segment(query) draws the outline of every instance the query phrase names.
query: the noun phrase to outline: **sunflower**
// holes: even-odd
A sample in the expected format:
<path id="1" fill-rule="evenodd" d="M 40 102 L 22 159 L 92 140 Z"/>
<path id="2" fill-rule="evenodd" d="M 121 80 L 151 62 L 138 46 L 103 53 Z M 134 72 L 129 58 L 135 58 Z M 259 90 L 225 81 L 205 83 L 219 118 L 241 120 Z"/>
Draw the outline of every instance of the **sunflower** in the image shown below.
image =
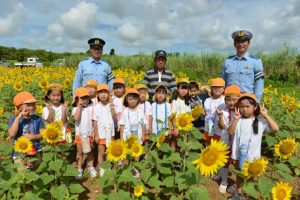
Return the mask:
<path id="1" fill-rule="evenodd" d="M 200 174 L 206 176 L 210 176 L 216 173 L 219 167 L 223 167 L 227 162 L 228 158 L 229 148 L 224 142 L 212 140 L 210 145 L 201 151 L 200 156 L 199 154 L 199 159 L 193 161 L 193 164 L 197 165 L 196 168 L 199 168 Z"/>
<path id="2" fill-rule="evenodd" d="M 174 120 L 176 116 L 176 113 L 172 113 L 168 118 L 168 123 L 173 123 Z"/>
<path id="3" fill-rule="evenodd" d="M 138 142 L 134 142 L 132 145 L 130 150 L 132 157 L 136 158 L 140 157 L 143 153 L 143 149 L 142 145 Z"/>
<path id="4" fill-rule="evenodd" d="M 62 137 L 62 130 L 58 123 L 54 122 L 55 123 L 50 123 L 46 125 L 45 129 L 41 132 L 42 137 L 46 140 L 47 143 L 54 144 L 60 141 L 61 141 Z"/>
<path id="5" fill-rule="evenodd" d="M 161 134 L 157 139 L 156 147 L 159 149 L 161 145 L 165 140 L 165 134 Z"/>
<path id="6" fill-rule="evenodd" d="M 287 200 L 291 199 L 291 197 L 292 187 L 287 183 L 281 182 L 277 182 L 276 187 L 275 185 L 272 189 L 272 192 L 273 200 Z"/>
<path id="7" fill-rule="evenodd" d="M 37 105 L 36 108 L 36 113 L 38 114 L 42 114 L 43 106 Z"/>
<path id="8" fill-rule="evenodd" d="M 26 153 L 32 149 L 32 145 L 33 145 L 31 141 L 31 140 L 28 139 L 23 136 L 19 137 L 14 143 L 14 151 L 17 152 L 22 153 Z"/>
<path id="9" fill-rule="evenodd" d="M 48 84 L 48 82 L 47 81 L 42 79 L 42 80 L 39 81 L 39 87 L 42 89 L 46 89 Z"/>
<path id="10" fill-rule="evenodd" d="M 268 162 L 268 161 L 263 158 L 259 158 L 261 159 L 254 159 L 254 161 L 253 162 L 247 161 L 245 162 L 244 166 L 241 171 L 242 171 L 242 174 L 247 178 L 256 177 L 260 176 L 265 172 Z"/>
<path id="11" fill-rule="evenodd" d="M 272 98 L 268 97 L 264 97 L 264 103 L 267 105 L 271 104 L 272 100 Z"/>
<path id="12" fill-rule="evenodd" d="M 296 102 L 296 101 L 295 97 L 290 97 L 289 101 L 291 105 L 292 104 L 295 104 Z"/>
<path id="13" fill-rule="evenodd" d="M 176 128 L 177 126 L 178 130 L 182 130 L 186 131 L 191 129 L 193 127 L 192 120 L 193 122 L 193 118 L 190 114 L 186 113 L 181 113 L 183 114 L 179 114 L 176 120 Z"/>
<path id="14" fill-rule="evenodd" d="M 280 100 L 281 104 L 284 104 L 289 101 L 290 96 L 287 94 L 283 95 L 282 94 Z"/>
<path id="15" fill-rule="evenodd" d="M 297 148 L 297 143 L 296 143 L 294 138 L 292 139 L 287 139 L 280 141 L 280 143 L 275 145 L 274 148 L 275 154 L 281 158 L 283 159 L 287 159 L 294 153 Z"/>
<path id="16" fill-rule="evenodd" d="M 127 138 L 126 142 L 128 150 L 129 149 L 131 149 L 133 143 L 138 142 L 137 136 L 135 135 L 130 136 L 129 138 Z"/>
<path id="17" fill-rule="evenodd" d="M 115 140 L 110 142 L 106 151 L 107 157 L 108 160 L 111 161 L 118 162 L 118 161 L 126 159 L 126 155 L 128 151 L 127 146 L 127 145 L 124 141 L 120 140 Z"/>
<path id="18" fill-rule="evenodd" d="M 198 119 L 199 117 L 205 113 L 204 108 L 199 106 L 196 106 L 193 110 L 192 108 L 191 116 L 192 116 L 194 121 Z"/>
<path id="19" fill-rule="evenodd" d="M 287 107 L 286 112 L 290 114 L 294 113 L 295 109 L 296 109 L 296 105 L 295 104 L 291 104 Z"/>
<path id="20" fill-rule="evenodd" d="M 24 84 L 28 86 L 29 84 L 30 86 L 31 80 L 28 78 L 24 78 L 26 79 L 23 79 Z"/>
<path id="21" fill-rule="evenodd" d="M 14 87 L 15 90 L 20 91 L 22 90 L 22 83 L 20 82 L 15 82 L 13 87 Z"/>
<path id="22" fill-rule="evenodd" d="M 266 89 L 265 87 L 263 93 L 266 94 L 268 94 L 270 91 L 268 87 Z"/>
<path id="23" fill-rule="evenodd" d="M 142 196 L 143 191 L 144 193 L 144 189 L 143 185 L 138 185 L 140 186 L 136 186 L 134 189 L 134 196 L 138 197 Z"/>
<path id="24" fill-rule="evenodd" d="M 0 116 L 2 116 L 4 112 L 4 108 L 2 107 L 0 107 Z"/>

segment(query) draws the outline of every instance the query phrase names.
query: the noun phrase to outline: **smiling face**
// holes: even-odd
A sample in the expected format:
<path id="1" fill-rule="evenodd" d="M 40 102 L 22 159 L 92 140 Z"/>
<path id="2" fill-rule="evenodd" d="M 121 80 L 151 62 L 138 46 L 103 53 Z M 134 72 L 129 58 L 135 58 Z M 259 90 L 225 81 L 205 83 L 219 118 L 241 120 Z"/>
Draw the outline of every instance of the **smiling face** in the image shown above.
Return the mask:
<path id="1" fill-rule="evenodd" d="M 235 109 L 236 102 L 237 102 L 239 97 L 231 96 L 226 96 L 225 99 L 226 106 L 231 110 L 234 111 Z"/>
<path id="2" fill-rule="evenodd" d="M 114 95 L 120 98 L 125 94 L 125 85 L 119 83 L 115 83 L 113 86 L 113 89 Z"/>
<path id="3" fill-rule="evenodd" d="M 90 54 L 96 61 L 100 60 L 103 52 L 103 49 L 99 47 L 91 47 L 90 50 Z"/>
<path id="4" fill-rule="evenodd" d="M 139 95 L 139 100 L 142 104 L 143 103 L 147 100 L 147 90 L 145 89 L 138 89 Z"/>
<path id="5" fill-rule="evenodd" d="M 242 55 L 246 53 L 250 44 L 250 42 L 247 38 L 246 40 L 238 40 L 234 41 L 234 45 L 236 49 L 237 53 L 237 54 Z"/>
<path id="6" fill-rule="evenodd" d="M 52 104 L 56 106 L 59 106 L 61 103 L 62 96 L 62 92 L 58 90 L 52 90 L 48 95 L 48 97 L 51 103 Z"/>
<path id="7" fill-rule="evenodd" d="M 97 92 L 95 87 L 93 86 L 86 86 L 86 88 L 87 88 L 89 92 L 90 98 L 95 98 L 96 96 L 96 92 Z"/>
<path id="8" fill-rule="evenodd" d="M 107 102 L 108 104 L 109 92 L 106 90 L 100 90 L 99 92 L 98 90 L 98 95 L 99 101 L 106 104 Z"/>
<path id="9" fill-rule="evenodd" d="M 198 89 L 195 87 L 191 88 L 190 87 L 189 93 L 190 97 L 196 97 L 199 93 Z"/>
<path id="10" fill-rule="evenodd" d="M 222 86 L 212 86 L 211 89 L 212 97 L 215 98 L 215 99 L 221 97 L 224 92 L 224 87 Z"/>
<path id="11" fill-rule="evenodd" d="M 166 59 L 163 57 L 157 57 L 155 60 L 155 64 L 157 69 L 160 70 L 162 70 L 164 67 L 166 63 Z"/>
<path id="12" fill-rule="evenodd" d="M 20 111 L 24 111 L 27 112 L 26 116 L 23 117 L 25 118 L 29 118 L 35 113 L 36 109 L 36 103 L 26 103 L 21 105 L 20 105 L 19 109 Z"/>

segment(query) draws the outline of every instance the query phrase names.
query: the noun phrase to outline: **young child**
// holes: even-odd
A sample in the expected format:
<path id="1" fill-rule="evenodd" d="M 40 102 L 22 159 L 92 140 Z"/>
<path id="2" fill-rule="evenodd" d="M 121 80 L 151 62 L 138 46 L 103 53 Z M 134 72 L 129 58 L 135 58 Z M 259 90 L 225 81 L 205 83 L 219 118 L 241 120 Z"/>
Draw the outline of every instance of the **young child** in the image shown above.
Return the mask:
<path id="1" fill-rule="evenodd" d="M 94 106 L 93 115 L 93 127 L 95 135 L 95 141 L 97 145 L 98 143 L 98 159 L 99 173 L 102 177 L 105 171 L 104 169 L 100 167 L 104 159 L 105 153 L 105 147 L 107 146 L 114 136 L 115 132 L 114 131 L 114 123 L 113 118 L 117 116 L 116 115 L 114 110 L 114 106 L 111 102 L 111 98 L 109 93 L 110 89 L 108 85 L 104 84 L 97 85 L 98 103 Z"/>
<path id="2" fill-rule="evenodd" d="M 177 90 L 174 90 L 172 97 L 172 103 L 171 105 L 172 113 L 176 113 L 176 115 L 183 113 L 191 112 L 191 108 L 189 104 L 189 82 L 187 79 L 183 78 L 179 80 L 177 84 Z"/>
<path id="3" fill-rule="evenodd" d="M 66 139 L 66 130 L 68 123 L 68 108 L 66 103 L 65 105 L 65 102 L 63 92 L 63 87 L 59 84 L 53 83 L 55 84 L 50 84 L 47 89 L 46 95 L 44 97 L 46 107 L 43 108 L 42 112 L 42 116 L 43 120 L 47 123 L 52 123 L 57 121 L 61 121 L 63 125 L 62 131 L 63 133 L 61 141 L 65 141 Z"/>
<path id="4" fill-rule="evenodd" d="M 92 127 L 92 102 L 89 97 L 89 92 L 87 88 L 80 87 L 75 90 L 75 96 L 72 105 L 74 107 L 72 111 L 72 116 L 75 122 L 75 142 L 77 149 L 77 166 L 79 173 L 76 179 L 81 179 L 83 175 L 83 171 L 82 167 L 83 163 L 83 154 L 87 154 L 87 160 L 89 168 L 89 172 L 91 177 L 96 177 L 97 173 L 93 166 L 93 153 L 91 149 L 94 141 L 94 135 Z"/>
<path id="5" fill-rule="evenodd" d="M 216 115 L 215 113 L 217 109 L 222 110 L 226 107 L 223 94 L 224 93 L 225 85 L 225 81 L 221 78 L 216 78 L 211 80 L 211 97 L 210 97 L 205 100 L 204 106 L 206 114 L 205 121 L 204 137 L 203 139 L 208 142 L 212 139 L 219 140 L 219 136 L 215 129 L 217 127 L 217 123 L 214 127 L 214 124 Z"/>
<path id="6" fill-rule="evenodd" d="M 235 108 L 235 112 L 233 121 L 228 128 L 228 134 L 233 135 L 234 133 L 234 137 L 232 147 L 232 153 L 231 158 L 238 161 L 238 168 L 242 169 L 246 160 L 252 162 L 255 158 L 258 159 L 261 157 L 261 152 L 262 134 L 267 131 L 271 130 L 271 131 L 275 132 L 279 130 L 277 123 L 269 116 L 267 110 L 264 106 L 260 106 L 255 95 L 249 93 L 242 94 L 237 102 L 237 108 Z M 242 179 L 237 176 L 237 190 L 233 196 L 234 197 L 240 197 L 241 191 Z M 259 117 L 260 114 L 262 118 Z"/>
<path id="7" fill-rule="evenodd" d="M 163 128 L 169 128 L 168 119 L 171 115 L 171 105 L 167 101 L 168 90 L 166 86 L 164 85 L 158 85 L 155 90 L 155 93 L 153 97 L 152 110 L 151 108 L 152 113 L 150 117 L 150 129 L 151 133 L 153 133 L 157 135 L 160 135 Z M 158 124 L 157 119 L 163 122 L 164 123 L 159 123 Z M 168 135 L 168 131 L 164 134 Z"/>
<path id="8" fill-rule="evenodd" d="M 8 134 L 13 138 L 11 139 L 15 142 L 19 137 L 23 136 L 28 139 L 32 141 L 33 145 L 32 150 L 26 154 L 30 155 L 34 155 L 38 156 L 38 152 L 41 151 L 40 141 L 42 137 L 40 133 L 44 128 L 44 123 L 41 117 L 35 114 L 36 108 L 36 104 L 37 100 L 33 96 L 32 94 L 26 91 L 22 91 L 15 96 L 13 100 L 13 103 L 15 107 L 15 116 L 11 116 L 8 123 Z M 26 163 L 19 157 L 20 155 L 19 153 L 14 151 L 12 154 L 15 163 L 25 164 L 27 167 L 32 168 L 34 164 L 30 163 Z"/>
<path id="9" fill-rule="evenodd" d="M 88 80 L 86 84 L 85 88 L 87 88 L 89 92 L 89 96 L 92 102 L 92 104 L 93 106 L 97 104 L 98 101 L 97 96 L 97 84 L 98 84 L 96 80 Z"/>
<path id="10" fill-rule="evenodd" d="M 125 108 L 123 105 L 123 101 L 122 99 L 125 93 L 125 81 L 121 78 L 116 78 L 113 83 L 113 95 L 112 97 L 115 110 L 117 116 L 115 122 L 115 138 L 118 139 L 120 138 L 120 134 L 119 129 L 120 131 L 119 122 L 122 113 Z"/>
<path id="11" fill-rule="evenodd" d="M 142 144 L 145 138 L 146 126 L 147 121 L 145 116 L 143 110 L 138 107 L 139 98 L 139 94 L 137 90 L 133 88 L 129 88 L 128 90 L 127 88 L 126 94 L 124 97 L 124 104 L 122 104 L 126 107 L 122 113 L 121 118 L 119 122 L 120 126 L 120 133 L 121 139 L 125 140 L 129 137 L 133 135 L 137 135 L 138 141 Z"/>
<path id="12" fill-rule="evenodd" d="M 233 137 L 232 136 L 228 134 L 227 129 L 233 120 L 234 116 L 235 108 L 236 103 L 241 93 L 241 89 L 236 85 L 231 85 L 225 89 L 225 100 L 226 108 L 223 110 L 216 109 L 216 113 L 217 117 L 214 118 L 216 118 L 213 126 L 217 125 L 219 130 L 222 130 L 220 131 L 215 131 L 221 133 L 220 138 L 220 140 L 224 142 L 226 144 L 231 148 L 232 142 Z M 228 183 L 228 169 L 230 162 L 228 161 L 226 165 L 220 169 L 220 171 L 218 175 L 213 176 L 213 179 L 217 180 L 221 178 L 222 179 L 221 183 L 219 187 L 219 191 L 222 193 L 226 193 L 226 191 Z"/>
<path id="13" fill-rule="evenodd" d="M 144 84 L 137 84 L 135 88 L 138 90 L 139 94 L 139 103 L 138 107 L 143 110 L 144 113 L 147 121 L 146 126 L 146 132 L 145 139 L 146 141 L 149 140 L 149 134 L 151 134 L 149 127 L 150 127 L 150 117 L 152 116 L 151 105 L 149 101 L 148 102 L 149 95 L 147 91 L 147 86 Z"/>
<path id="14" fill-rule="evenodd" d="M 200 90 L 198 82 L 192 81 L 189 83 L 189 87 L 190 103 L 191 109 L 195 108 L 197 106 L 204 107 L 204 103 L 207 98 L 209 98 L 208 92 L 209 94 L 210 92 L 210 90 L 208 90 L 204 87 L 201 89 L 205 92 L 200 94 Z M 198 119 L 193 122 L 194 127 L 201 131 L 204 131 L 205 120 L 205 116 L 200 116 Z"/>

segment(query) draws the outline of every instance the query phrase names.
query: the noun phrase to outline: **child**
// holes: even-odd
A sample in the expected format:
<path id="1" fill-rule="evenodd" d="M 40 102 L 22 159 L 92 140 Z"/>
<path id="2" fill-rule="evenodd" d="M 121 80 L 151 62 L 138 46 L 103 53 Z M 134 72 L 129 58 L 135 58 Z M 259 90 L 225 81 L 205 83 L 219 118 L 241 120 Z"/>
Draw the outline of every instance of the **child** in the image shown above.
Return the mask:
<path id="1" fill-rule="evenodd" d="M 41 117 L 35 114 L 36 108 L 36 104 L 37 100 L 33 96 L 32 94 L 26 91 L 22 91 L 15 96 L 13 100 L 13 103 L 15 107 L 15 116 L 10 117 L 8 124 L 8 134 L 11 136 L 13 141 L 16 141 L 19 137 L 23 136 L 28 139 L 32 141 L 33 147 L 31 151 L 26 154 L 30 155 L 38 155 L 38 152 L 41 151 L 40 141 L 42 137 L 40 133 L 44 128 L 44 123 Z M 12 154 L 15 163 L 25 164 L 21 158 L 19 158 L 20 154 L 14 151 Z M 25 163 L 29 168 L 33 167 L 33 163 Z"/>
<path id="2" fill-rule="evenodd" d="M 97 145 L 98 143 L 98 159 L 99 173 L 102 177 L 105 171 L 104 169 L 100 167 L 104 159 L 105 149 L 106 146 L 108 145 L 115 133 L 114 130 L 114 124 L 113 117 L 117 117 L 115 115 L 114 106 L 111 102 L 111 98 L 109 92 L 110 90 L 108 85 L 104 84 L 97 85 L 98 103 L 94 106 L 93 115 L 93 127 L 95 135 L 95 141 Z"/>
<path id="3" fill-rule="evenodd" d="M 122 113 L 119 123 L 120 125 L 120 133 L 121 139 L 125 140 L 131 136 L 136 135 L 138 139 L 138 141 L 142 144 L 145 138 L 146 126 L 147 121 L 145 116 L 143 110 L 138 107 L 139 98 L 139 94 L 137 90 L 133 88 L 129 88 L 126 92 L 126 94 L 124 97 L 124 101 L 123 105 L 126 107 Z"/>
<path id="4" fill-rule="evenodd" d="M 116 78 L 113 83 L 113 98 L 112 96 L 114 107 L 115 107 L 115 111 L 117 116 L 115 122 L 115 138 L 118 139 L 120 138 L 119 128 L 120 129 L 119 125 L 119 121 L 121 117 L 121 115 L 124 109 L 125 109 L 123 105 L 123 101 L 122 99 L 125 93 L 125 83 L 123 79 L 121 78 Z"/>
<path id="5" fill-rule="evenodd" d="M 172 113 L 176 113 L 176 115 L 183 113 L 191 112 L 191 108 L 189 104 L 189 82 L 187 79 L 183 78 L 179 80 L 177 84 L 177 90 L 174 90 L 173 95 L 171 107 L 172 107 Z"/>
<path id="6" fill-rule="evenodd" d="M 169 128 L 168 119 L 171 115 L 171 108 L 170 103 L 167 102 L 168 89 L 167 89 L 165 85 L 158 85 L 155 90 L 155 93 L 153 97 L 152 112 L 150 119 L 151 128 L 150 129 L 151 133 L 153 133 L 157 135 L 160 135 L 163 128 Z M 158 124 L 157 119 L 163 122 L 164 123 L 159 123 Z M 164 134 L 168 135 L 168 131 Z"/>
<path id="7" fill-rule="evenodd" d="M 89 92 L 89 96 L 92 102 L 92 104 L 93 106 L 97 104 L 98 101 L 97 96 L 97 84 L 98 84 L 96 80 L 88 80 L 86 84 L 85 88 L 87 88 Z"/>
<path id="8" fill-rule="evenodd" d="M 57 121 L 61 121 L 63 125 L 62 131 L 63 133 L 61 141 L 65 141 L 66 139 L 66 130 L 67 126 L 68 118 L 67 119 L 68 113 L 67 104 L 65 104 L 63 92 L 63 87 L 59 84 L 53 83 L 55 84 L 50 84 L 47 89 L 46 95 L 44 97 L 46 107 L 43 108 L 42 115 L 43 120 L 47 123 L 52 123 Z"/>
<path id="9" fill-rule="evenodd" d="M 216 113 L 217 117 L 214 118 L 216 118 L 213 126 L 217 125 L 219 130 L 221 130 L 220 140 L 222 141 L 230 147 L 231 147 L 233 138 L 232 136 L 228 134 L 227 129 L 233 120 L 234 116 L 235 106 L 241 92 L 241 89 L 236 85 L 231 85 L 225 89 L 225 100 L 226 108 L 223 110 L 216 109 Z M 220 169 L 220 173 L 212 178 L 216 180 L 220 178 L 222 179 L 221 183 L 219 187 L 219 191 L 222 193 L 226 193 L 228 182 L 227 177 L 228 179 L 228 174 L 229 160 L 226 165 Z M 220 131 L 215 131 L 218 132 Z"/>
<path id="10" fill-rule="evenodd" d="M 233 135 L 234 133 L 234 137 L 232 147 L 232 153 L 231 158 L 238 161 L 238 168 L 242 169 L 245 162 L 248 159 L 251 163 L 255 158 L 258 159 L 261 157 L 261 150 L 262 134 L 270 129 L 275 132 L 279 130 L 277 123 L 269 116 L 267 111 L 264 106 L 260 106 L 255 95 L 250 93 L 246 93 L 241 95 L 237 103 L 237 108 L 235 108 L 234 120 L 233 120 L 228 129 L 228 134 Z M 233 196 L 234 197 L 240 197 L 242 180 L 241 178 L 237 177 L 237 190 Z M 261 114 L 262 118 L 258 117 Z"/>
<path id="11" fill-rule="evenodd" d="M 205 120 L 204 139 L 205 141 L 210 142 L 211 139 L 219 140 L 220 137 L 214 132 L 215 130 L 214 128 L 218 125 L 214 126 L 215 117 L 216 117 L 215 113 L 217 109 L 222 110 L 226 107 L 223 94 L 224 93 L 225 85 L 225 81 L 221 78 L 216 78 L 211 80 L 211 97 L 207 98 L 205 101 L 204 106 L 206 114 Z"/>
<path id="12" fill-rule="evenodd" d="M 189 84 L 189 85 L 190 105 L 192 109 L 197 106 L 204 107 L 204 103 L 207 98 L 209 98 L 208 92 L 209 94 L 210 92 L 210 90 L 209 90 L 204 87 L 202 87 L 202 91 L 203 90 L 206 92 L 204 93 L 199 94 L 200 92 L 199 84 L 197 82 L 193 81 L 192 80 Z M 193 122 L 194 127 L 201 131 L 204 131 L 205 120 L 205 116 L 200 116 L 198 119 Z"/>
<path id="13" fill-rule="evenodd" d="M 92 102 L 89 97 L 89 92 L 87 88 L 80 87 L 75 90 L 75 96 L 72 105 L 74 107 L 72 111 L 72 115 L 75 122 L 75 142 L 77 149 L 77 165 L 79 173 L 76 179 L 81 179 L 83 175 L 83 171 L 82 167 L 83 163 L 83 154 L 87 154 L 87 159 L 89 168 L 89 172 L 91 177 L 96 177 L 97 173 L 93 166 L 93 152 L 91 151 L 91 147 L 93 143 L 94 139 L 94 135 L 92 127 L 92 105 L 91 107 Z"/>
<path id="14" fill-rule="evenodd" d="M 138 107 L 142 109 L 145 115 L 147 121 L 146 126 L 146 132 L 145 139 L 146 141 L 149 140 L 149 134 L 151 134 L 149 127 L 150 127 L 150 117 L 152 116 L 151 105 L 149 101 L 148 102 L 149 95 L 147 91 L 147 86 L 144 84 L 139 84 L 134 87 L 138 90 L 139 94 L 139 103 Z"/>

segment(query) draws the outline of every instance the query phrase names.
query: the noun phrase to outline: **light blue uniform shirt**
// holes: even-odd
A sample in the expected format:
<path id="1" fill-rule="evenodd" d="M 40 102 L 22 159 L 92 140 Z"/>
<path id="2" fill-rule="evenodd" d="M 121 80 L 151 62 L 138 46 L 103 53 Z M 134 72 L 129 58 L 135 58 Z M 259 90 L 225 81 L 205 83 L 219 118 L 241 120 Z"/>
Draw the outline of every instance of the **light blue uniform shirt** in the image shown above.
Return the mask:
<path id="1" fill-rule="evenodd" d="M 262 96 L 264 87 L 264 81 L 263 66 L 261 61 L 262 60 L 255 56 L 251 56 L 247 53 L 240 59 L 237 55 L 233 55 L 225 59 L 224 63 L 222 67 L 222 77 L 225 81 L 227 87 L 233 84 L 238 85 L 241 89 L 241 93 L 254 93 L 259 102 Z"/>
<path id="2" fill-rule="evenodd" d="M 98 84 L 108 84 L 111 89 L 113 88 L 113 84 L 114 76 L 112 73 L 111 68 L 108 63 L 104 62 L 106 61 L 101 60 L 97 62 L 91 57 L 87 58 L 80 62 L 76 71 L 76 72 L 73 84 L 73 95 L 74 93 L 76 88 L 83 86 L 85 86 L 88 80 L 96 80 Z"/>

